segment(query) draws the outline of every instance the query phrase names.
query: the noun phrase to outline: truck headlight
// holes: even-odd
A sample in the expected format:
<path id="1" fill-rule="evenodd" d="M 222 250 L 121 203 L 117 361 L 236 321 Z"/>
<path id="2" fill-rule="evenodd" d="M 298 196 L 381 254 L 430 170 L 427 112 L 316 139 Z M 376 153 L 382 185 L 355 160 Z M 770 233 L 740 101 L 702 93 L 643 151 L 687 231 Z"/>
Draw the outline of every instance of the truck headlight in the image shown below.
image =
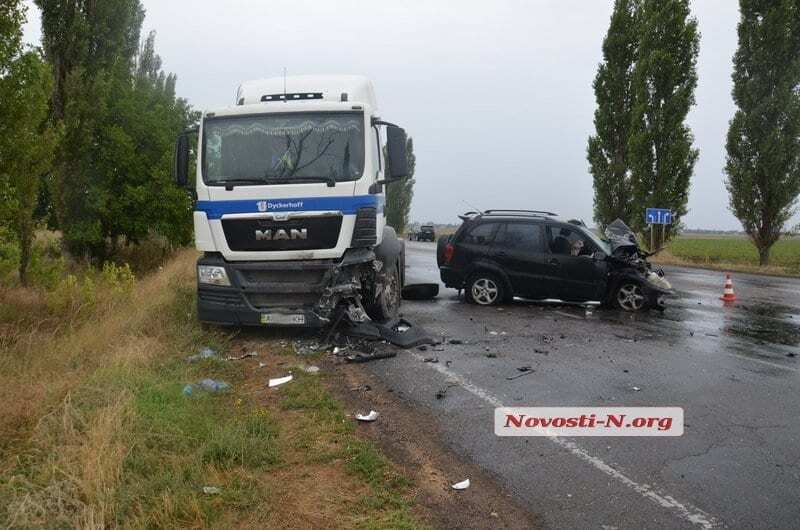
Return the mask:
<path id="1" fill-rule="evenodd" d="M 225 268 L 221 266 L 199 265 L 198 268 L 198 275 L 199 283 L 223 286 L 230 286 L 231 284 Z"/>

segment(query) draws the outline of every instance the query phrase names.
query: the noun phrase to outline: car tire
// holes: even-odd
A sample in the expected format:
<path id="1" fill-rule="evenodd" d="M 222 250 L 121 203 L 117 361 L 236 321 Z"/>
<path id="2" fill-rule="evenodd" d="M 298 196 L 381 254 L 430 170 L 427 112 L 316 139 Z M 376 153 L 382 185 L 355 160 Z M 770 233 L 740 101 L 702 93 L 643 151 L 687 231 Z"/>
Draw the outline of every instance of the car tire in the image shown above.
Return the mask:
<path id="1" fill-rule="evenodd" d="M 400 263 L 395 263 L 390 269 L 382 273 L 381 290 L 371 303 L 367 304 L 365 308 L 368 315 L 373 321 L 380 322 L 386 322 L 396 318 L 399 314 L 401 300 L 402 286 L 402 276 L 399 269 Z"/>
<path id="2" fill-rule="evenodd" d="M 639 282 L 631 280 L 623 280 L 618 284 L 613 293 L 611 301 L 616 308 L 632 313 L 645 311 L 647 308 L 647 298 L 644 294 L 642 284 Z"/>
<path id="3" fill-rule="evenodd" d="M 504 283 L 497 274 L 489 272 L 479 271 L 470 276 L 465 285 L 465 297 L 468 303 L 485 306 L 498 305 L 507 300 L 507 295 Z"/>

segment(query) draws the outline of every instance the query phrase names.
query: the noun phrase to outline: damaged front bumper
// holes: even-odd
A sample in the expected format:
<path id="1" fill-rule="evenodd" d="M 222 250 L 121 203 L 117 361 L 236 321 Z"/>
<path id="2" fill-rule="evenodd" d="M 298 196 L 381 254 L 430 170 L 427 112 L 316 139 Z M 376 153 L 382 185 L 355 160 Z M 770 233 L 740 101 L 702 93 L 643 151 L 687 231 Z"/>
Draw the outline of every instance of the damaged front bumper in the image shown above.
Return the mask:
<path id="1" fill-rule="evenodd" d="M 349 252 L 342 260 L 259 261 L 251 262 L 228 262 L 217 254 L 207 254 L 199 259 L 197 266 L 224 267 L 230 285 L 214 285 L 198 282 L 197 298 L 198 318 L 201 322 L 223 325 L 242 326 L 265 326 L 322 327 L 329 323 L 334 311 L 341 301 L 348 298 L 358 299 L 360 284 L 353 270 L 353 266 L 374 261 L 374 252 Z"/>

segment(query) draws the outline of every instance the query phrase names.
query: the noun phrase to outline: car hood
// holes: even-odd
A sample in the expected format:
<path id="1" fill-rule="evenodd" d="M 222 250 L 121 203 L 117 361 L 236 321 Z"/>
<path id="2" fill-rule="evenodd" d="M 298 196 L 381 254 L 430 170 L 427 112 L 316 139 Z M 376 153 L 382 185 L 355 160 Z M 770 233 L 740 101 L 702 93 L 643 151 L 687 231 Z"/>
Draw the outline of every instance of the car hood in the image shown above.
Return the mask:
<path id="1" fill-rule="evenodd" d="M 617 219 L 608 225 L 605 230 L 606 238 L 611 248 L 612 253 L 616 253 L 618 249 L 629 248 L 638 248 L 638 244 L 634 232 L 621 219 Z"/>

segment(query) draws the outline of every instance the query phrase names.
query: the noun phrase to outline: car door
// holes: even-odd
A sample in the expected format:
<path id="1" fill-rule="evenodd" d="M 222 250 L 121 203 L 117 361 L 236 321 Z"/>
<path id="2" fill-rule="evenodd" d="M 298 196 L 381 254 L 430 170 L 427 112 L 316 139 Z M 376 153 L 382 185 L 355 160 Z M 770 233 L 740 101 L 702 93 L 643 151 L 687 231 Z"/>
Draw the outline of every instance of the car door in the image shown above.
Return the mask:
<path id="1" fill-rule="evenodd" d="M 482 259 L 491 258 L 491 246 L 500 223 L 494 221 L 489 222 L 484 222 L 468 228 L 465 234 L 459 238 L 457 245 L 457 249 L 454 254 L 454 261 L 451 268 L 467 272 L 473 263 Z"/>
<path id="2" fill-rule="evenodd" d="M 601 299 L 605 290 L 606 276 L 606 261 L 595 260 L 591 255 L 598 250 L 593 242 L 577 228 L 564 224 L 548 224 L 546 233 L 549 253 L 548 262 L 549 267 L 550 287 L 552 297 L 568 301 L 597 301 Z"/>
<path id="3" fill-rule="evenodd" d="M 548 288 L 549 282 L 545 281 L 549 266 L 547 260 L 549 256 L 546 248 L 544 225 L 540 222 L 517 220 L 504 222 L 497 234 L 492 249 L 493 259 L 506 271 L 512 284 L 514 295 L 522 297 L 536 299 L 548 298 L 550 294 Z"/>

